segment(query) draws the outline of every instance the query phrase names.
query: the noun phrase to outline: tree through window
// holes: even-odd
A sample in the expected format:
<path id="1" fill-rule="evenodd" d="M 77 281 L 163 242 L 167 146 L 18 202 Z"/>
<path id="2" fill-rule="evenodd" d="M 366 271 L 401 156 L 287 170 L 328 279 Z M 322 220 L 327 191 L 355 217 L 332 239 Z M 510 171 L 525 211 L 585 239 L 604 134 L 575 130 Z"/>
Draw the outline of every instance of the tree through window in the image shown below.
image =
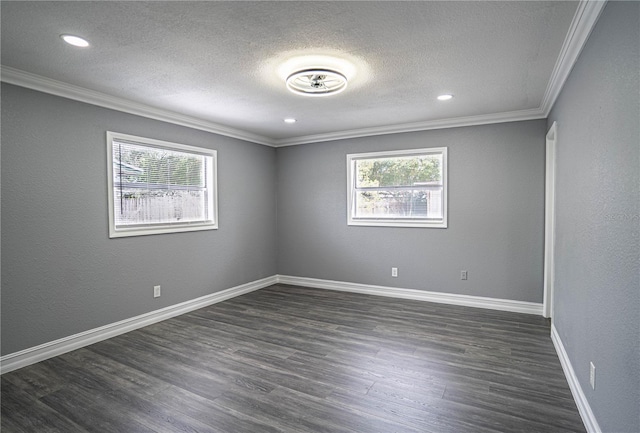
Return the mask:
<path id="1" fill-rule="evenodd" d="M 109 132 L 108 135 L 110 183 L 110 237 L 211 229 L 217 228 L 215 183 L 216 151 Z"/>
<path id="2" fill-rule="evenodd" d="M 395 151 L 348 155 L 349 197 L 349 225 L 378 225 L 420 227 L 446 227 L 446 171 L 447 155 L 446 148 L 433 148 L 402 151 Z"/>

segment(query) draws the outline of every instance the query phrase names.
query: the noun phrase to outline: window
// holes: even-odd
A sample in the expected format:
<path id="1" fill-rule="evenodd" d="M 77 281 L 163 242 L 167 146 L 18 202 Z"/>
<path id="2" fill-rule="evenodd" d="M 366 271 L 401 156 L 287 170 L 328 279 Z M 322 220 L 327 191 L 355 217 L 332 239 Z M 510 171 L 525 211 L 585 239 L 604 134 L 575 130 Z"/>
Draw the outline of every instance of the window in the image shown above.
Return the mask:
<path id="1" fill-rule="evenodd" d="M 447 228 L 447 148 L 422 149 L 355 154 L 347 155 L 348 175 L 348 225 L 409 227 L 426 227 Z"/>
<path id="2" fill-rule="evenodd" d="M 111 132 L 107 132 L 109 216 L 109 237 L 134 236 L 200 230 L 218 229 L 217 217 L 216 162 L 217 151 Z"/>

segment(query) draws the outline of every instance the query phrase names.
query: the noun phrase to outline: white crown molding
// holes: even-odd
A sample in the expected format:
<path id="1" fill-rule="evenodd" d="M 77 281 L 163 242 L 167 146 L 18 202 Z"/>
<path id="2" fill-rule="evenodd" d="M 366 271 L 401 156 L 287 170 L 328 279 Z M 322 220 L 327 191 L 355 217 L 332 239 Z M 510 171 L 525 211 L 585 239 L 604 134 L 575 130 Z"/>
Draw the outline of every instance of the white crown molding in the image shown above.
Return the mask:
<path id="1" fill-rule="evenodd" d="M 583 0 L 579 4 L 562 47 L 554 68 L 541 104 L 541 110 L 544 114 L 544 118 L 548 116 L 568 77 L 590 35 L 607 1 Z"/>
<path id="2" fill-rule="evenodd" d="M 1 81 L 34 90 L 106 108 L 191 128 L 273 147 L 273 141 L 266 137 L 189 116 L 139 103 L 62 82 L 6 66 L 1 66 Z"/>
<path id="3" fill-rule="evenodd" d="M 522 313 L 538 315 L 542 315 L 542 304 L 530 302 L 493 298 L 428 291 L 362 284 L 284 275 L 277 275 L 277 283 L 306 287 L 325 289 L 372 295 L 439 303 Z"/>
<path id="4" fill-rule="evenodd" d="M 279 139 L 275 139 L 222 125 L 201 119 L 154 107 L 54 80 L 6 66 L 1 66 L 1 80 L 7 83 L 107 108 L 238 139 L 274 147 L 281 147 L 379 135 L 509 122 L 542 119 L 547 117 L 604 7 L 607 1 L 593 0 L 582 0 L 579 4 L 557 60 L 539 108 L 456 118 L 443 119 L 365 128 Z"/>
<path id="5" fill-rule="evenodd" d="M 365 128 L 320 134 L 295 137 L 291 138 L 274 140 L 274 147 L 280 147 L 322 142 L 354 138 L 419 131 L 450 128 L 520 121 L 541 119 L 545 117 L 541 110 L 537 109 L 530 109 L 516 111 L 483 115 L 433 120 L 401 124 Z"/>
<path id="6" fill-rule="evenodd" d="M 588 433 L 603 433 L 592 410 L 589 404 L 586 396 L 580 384 L 573 368 L 571 362 L 558 333 L 552 322 L 551 331 L 551 338 L 557 353 L 566 378 L 580 414 L 586 429 Z"/>
<path id="7" fill-rule="evenodd" d="M 280 147 L 337 140 L 388 134 L 479 125 L 541 119 L 547 118 L 585 44 L 608 0 L 581 0 L 578 6 L 558 57 L 539 108 L 484 115 L 436 120 L 359 129 L 274 140 L 275 147 Z"/>
<path id="8" fill-rule="evenodd" d="M 321 134 L 294 137 L 285 139 L 273 139 L 189 116 L 135 102 L 41 76 L 6 66 L 1 66 L 1 81 L 34 90 L 106 108 L 204 131 L 273 147 L 279 147 L 379 135 L 488 124 L 539 119 L 546 117 L 539 109 L 533 109 L 466 117 L 455 118 L 364 128 Z"/>
<path id="9" fill-rule="evenodd" d="M 275 275 L 251 282 L 198 298 L 127 319 L 83 332 L 0 357 L 0 370 L 2 374 L 84 347 L 106 339 L 150 325 L 197 309 L 276 284 L 277 278 Z"/>

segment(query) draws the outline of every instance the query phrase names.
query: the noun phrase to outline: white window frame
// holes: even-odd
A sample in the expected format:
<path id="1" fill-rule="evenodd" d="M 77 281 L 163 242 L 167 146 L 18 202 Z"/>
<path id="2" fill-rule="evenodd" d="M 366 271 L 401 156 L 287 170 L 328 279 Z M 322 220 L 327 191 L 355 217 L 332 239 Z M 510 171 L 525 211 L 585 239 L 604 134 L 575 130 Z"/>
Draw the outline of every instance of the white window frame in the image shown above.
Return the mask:
<path id="1" fill-rule="evenodd" d="M 217 151 L 214 150 L 164 141 L 114 132 L 107 131 L 107 156 L 109 232 L 110 238 L 172 233 L 218 229 L 218 201 L 217 178 Z M 205 221 L 141 225 L 131 226 L 116 226 L 115 219 L 114 190 L 113 149 L 114 141 L 124 141 L 142 146 L 152 147 L 191 153 L 212 158 L 211 169 L 206 174 L 206 182 L 209 199 L 208 198 L 210 218 Z"/>
<path id="2" fill-rule="evenodd" d="M 440 147 L 436 148 L 429 148 L 402 150 L 349 154 L 347 156 L 347 207 L 348 225 L 359 226 L 407 227 L 436 228 L 447 228 L 448 203 L 447 194 L 448 187 L 447 174 L 448 166 L 447 151 L 447 147 Z M 364 159 L 398 157 L 416 155 L 427 155 L 430 154 L 442 154 L 443 215 L 442 219 L 434 220 L 430 220 L 414 218 L 390 218 L 368 217 L 355 217 L 356 193 L 355 165 L 356 161 Z"/>

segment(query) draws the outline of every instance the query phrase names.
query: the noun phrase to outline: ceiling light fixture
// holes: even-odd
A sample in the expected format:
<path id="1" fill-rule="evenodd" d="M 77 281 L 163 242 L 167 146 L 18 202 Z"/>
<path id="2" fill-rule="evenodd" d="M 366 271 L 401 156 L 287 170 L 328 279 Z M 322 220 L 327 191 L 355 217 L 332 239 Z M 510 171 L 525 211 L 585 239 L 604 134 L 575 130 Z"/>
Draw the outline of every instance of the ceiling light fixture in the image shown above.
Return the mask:
<path id="1" fill-rule="evenodd" d="M 288 76 L 286 80 L 287 88 L 294 93 L 307 96 L 325 96 L 337 94 L 345 90 L 347 86 L 347 78 L 341 73 L 334 70 L 318 68 L 312 69 L 305 69 L 297 71 Z"/>
<path id="2" fill-rule="evenodd" d="M 63 34 L 59 36 L 67 43 L 74 46 L 83 48 L 89 46 L 89 42 L 86 40 L 80 37 L 72 35 L 67 34 Z"/>
<path id="3" fill-rule="evenodd" d="M 296 119 L 294 118 L 285 118 L 284 121 L 285 123 L 292 124 L 296 122 Z"/>
<path id="4" fill-rule="evenodd" d="M 437 97 L 437 99 L 441 101 L 445 101 L 449 100 L 453 98 L 453 95 L 451 94 L 442 94 Z"/>

